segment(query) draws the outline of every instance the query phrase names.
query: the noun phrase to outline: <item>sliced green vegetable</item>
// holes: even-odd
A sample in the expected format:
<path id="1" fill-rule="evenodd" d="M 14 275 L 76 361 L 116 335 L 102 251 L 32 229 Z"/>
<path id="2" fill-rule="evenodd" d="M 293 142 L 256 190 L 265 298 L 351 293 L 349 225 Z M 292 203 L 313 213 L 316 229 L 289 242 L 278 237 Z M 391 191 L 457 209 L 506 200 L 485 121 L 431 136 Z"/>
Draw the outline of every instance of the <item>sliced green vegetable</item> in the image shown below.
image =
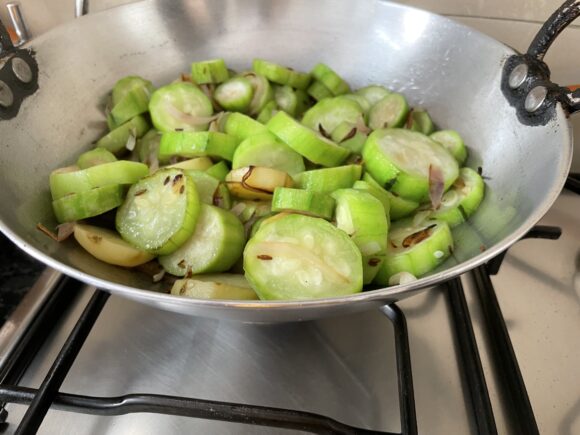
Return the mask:
<path id="1" fill-rule="evenodd" d="M 225 183 L 220 182 L 213 196 L 213 200 L 212 204 L 218 207 L 222 208 L 226 210 L 230 210 L 232 206 L 232 201 L 231 197 L 230 192 Z"/>
<path id="2" fill-rule="evenodd" d="M 406 123 L 406 128 L 415 131 L 422 133 L 426 135 L 430 135 L 434 130 L 434 125 L 430 116 L 427 111 L 423 110 L 412 109 L 409 114 Z"/>
<path id="3" fill-rule="evenodd" d="M 222 59 L 213 59 L 204 61 L 191 63 L 191 79 L 198 84 L 218 84 L 228 79 L 230 75 L 224 60 Z"/>
<path id="4" fill-rule="evenodd" d="M 136 153 L 140 161 L 150 166 L 154 163 L 154 162 L 158 164 L 158 153 L 159 145 L 161 138 L 161 133 L 154 129 L 151 129 L 137 141 L 136 148 Z"/>
<path id="5" fill-rule="evenodd" d="M 221 161 L 206 169 L 206 173 L 221 181 L 225 181 L 225 179 L 230 170 L 230 169 L 224 160 Z M 235 152 L 234 155 L 235 157 Z"/>
<path id="6" fill-rule="evenodd" d="M 91 190 L 98 187 L 102 187 L 112 185 L 118 185 L 133 184 L 143 177 L 148 175 L 149 169 L 145 164 L 123 160 L 107 163 L 94 166 L 81 170 L 75 167 L 64 168 L 53 171 L 49 177 L 50 188 L 53 200 L 55 200 L 74 193 L 79 193 Z"/>
<path id="7" fill-rule="evenodd" d="M 272 205 L 270 201 L 237 200 L 235 205 L 232 207 L 231 211 L 239 218 L 242 223 L 245 223 L 249 221 L 254 218 L 259 218 L 271 214 L 271 209 Z"/>
<path id="8" fill-rule="evenodd" d="M 370 108 L 378 102 L 383 99 L 392 92 L 383 86 L 377 85 L 371 85 L 358 89 L 355 93 L 355 95 L 358 95 L 364 98 L 368 103 Z"/>
<path id="9" fill-rule="evenodd" d="M 453 249 L 453 239 L 449 227 L 445 222 L 437 221 L 427 221 L 415 226 L 411 219 L 394 223 L 390 230 L 386 257 L 374 281 L 377 285 L 387 285 L 390 277 L 401 272 L 407 272 L 417 277 L 421 276 L 433 270 L 445 260 L 451 253 Z"/>
<path id="10" fill-rule="evenodd" d="M 254 95 L 254 90 L 251 81 L 244 77 L 234 77 L 220 84 L 216 89 L 213 95 L 215 99 L 221 107 L 229 111 L 244 112 L 244 113 L 248 112 Z"/>
<path id="11" fill-rule="evenodd" d="M 56 219 L 60 223 L 77 221 L 102 214 L 119 206 L 123 201 L 124 188 L 119 185 L 110 185 L 68 195 L 53 201 L 52 205 Z"/>
<path id="12" fill-rule="evenodd" d="M 349 188 L 353 186 L 354 182 L 360 179 L 362 172 L 362 165 L 346 165 L 330 168 L 325 168 L 302 172 L 295 177 L 296 184 L 299 188 L 320 193 L 331 193 L 338 189 L 345 188 Z"/>
<path id="13" fill-rule="evenodd" d="M 171 168 L 159 170 L 150 176 L 142 179 L 131 187 L 124 202 L 117 212 L 116 219 L 117 230 L 124 239 L 137 248 L 161 255 L 167 255 L 176 250 L 193 234 L 200 210 L 200 202 L 194 182 L 179 169 Z"/>
<path id="14" fill-rule="evenodd" d="M 117 157 L 105 148 L 95 148 L 80 155 L 77 161 L 77 165 L 80 169 L 84 169 L 101 164 L 106 163 L 117 161 Z"/>
<path id="15" fill-rule="evenodd" d="M 266 105 L 274 100 L 274 91 L 268 80 L 263 76 L 254 72 L 245 72 L 240 75 L 250 81 L 253 91 L 253 97 L 250 103 L 248 111 L 251 116 L 257 115 L 264 109 Z"/>
<path id="16" fill-rule="evenodd" d="M 332 94 L 336 96 L 348 93 L 350 92 L 350 88 L 347 82 L 342 79 L 336 72 L 326 65 L 322 63 L 319 63 L 312 69 L 311 74 L 316 80 L 324 85 Z"/>
<path id="17" fill-rule="evenodd" d="M 261 299 L 276 299 L 280 300 L 309 299 L 341 296 L 360 292 L 362 288 L 362 261 L 360 252 L 352 240 L 342 231 L 323 219 L 296 214 L 281 214 L 268 219 L 262 223 L 256 233 L 248 242 L 244 251 L 244 268 L 246 277 Z"/>
<path id="18" fill-rule="evenodd" d="M 112 125 L 116 127 L 121 125 L 138 115 L 140 115 L 148 111 L 148 107 L 151 94 L 155 91 L 151 82 L 138 76 L 129 76 L 117 81 L 112 92 L 112 102 L 113 106 L 109 114 Z"/>
<path id="19" fill-rule="evenodd" d="M 309 95 L 317 101 L 320 101 L 327 98 L 331 98 L 335 95 L 321 82 L 315 80 L 310 85 L 307 90 L 308 95 Z"/>
<path id="20" fill-rule="evenodd" d="M 253 59 L 253 70 L 262 75 L 272 82 L 283 85 L 288 85 L 294 88 L 305 90 L 308 86 L 310 84 L 311 78 L 310 74 L 299 72 L 289 68 L 261 59 Z"/>
<path id="21" fill-rule="evenodd" d="M 267 103 L 260 112 L 257 117 L 257 121 L 264 124 L 268 122 L 275 114 L 277 112 L 278 108 L 276 101 L 272 100 Z"/>
<path id="22" fill-rule="evenodd" d="M 348 121 L 344 121 L 338 125 L 332 132 L 331 139 L 340 145 L 355 154 L 361 154 L 368 135 L 366 135 Z"/>
<path id="23" fill-rule="evenodd" d="M 414 201 L 400 197 L 382 188 L 376 180 L 367 172 L 363 176 L 363 180 L 369 185 L 371 189 L 369 192 L 379 199 L 382 202 L 386 200 L 390 203 L 389 212 L 391 220 L 395 221 L 410 215 L 419 207 L 419 202 Z"/>
<path id="24" fill-rule="evenodd" d="M 356 94 L 346 94 L 342 96 L 344 97 L 353 100 L 359 104 L 362 109 L 366 120 L 366 117 L 371 107 L 371 103 L 366 98 L 361 95 L 354 93 Z M 387 94 L 383 95 L 386 96 Z"/>
<path id="25" fill-rule="evenodd" d="M 337 227 L 350 236 L 361 252 L 363 265 L 363 283 L 368 284 L 375 278 L 386 252 L 386 247 L 389 224 L 382 203 L 371 194 L 353 189 L 341 189 L 332 193 L 332 197 L 336 200 L 335 218 Z"/>
<path id="26" fill-rule="evenodd" d="M 460 165 L 464 163 L 467 158 L 467 150 L 465 146 L 464 142 L 459 133 L 453 130 L 442 130 L 434 133 L 430 135 L 430 138 L 441 144 L 446 150 L 450 152 Z"/>
<path id="27" fill-rule="evenodd" d="M 403 125 L 410 110 L 407 102 L 405 98 L 402 94 L 395 93 L 391 93 L 370 107 L 368 115 L 368 124 L 371 129 L 392 128 L 399 127 Z"/>
<path id="28" fill-rule="evenodd" d="M 245 241 L 244 229 L 240 221 L 229 211 L 209 205 L 202 204 L 201 209 L 194 233 L 182 246 L 169 255 L 159 256 L 159 262 L 167 272 L 177 276 L 193 275 L 201 273 L 222 272 L 228 270 L 242 254 Z"/>
<path id="29" fill-rule="evenodd" d="M 416 201 L 423 201 L 429 197 L 430 177 L 435 170 L 441 173 L 442 191 L 447 190 L 458 176 L 459 169 L 456 161 L 443 147 L 423 134 L 403 129 L 382 129 L 372 132 L 368 139 L 362 152 L 367 171 L 381 184 L 398 195 Z"/>
<path id="30" fill-rule="evenodd" d="M 213 108 L 211 101 L 200 89 L 191 83 L 187 82 L 178 82 L 159 88 L 153 93 L 149 104 L 149 108 L 153 124 L 158 131 L 165 132 L 170 132 L 182 130 L 187 131 L 200 131 L 207 130 L 209 122 L 212 120 Z"/>
<path id="31" fill-rule="evenodd" d="M 254 300 L 259 298 L 243 275 L 231 274 L 208 274 L 197 276 L 194 278 L 176 280 L 170 292 L 172 295 L 189 297 L 199 299 L 249 300 Z"/>
<path id="32" fill-rule="evenodd" d="M 277 212 L 293 212 L 321 218 L 329 220 L 333 218 L 335 203 L 333 198 L 327 195 L 315 192 L 298 189 L 279 187 L 275 189 L 272 201 L 272 211 Z"/>
<path id="33" fill-rule="evenodd" d="M 232 169 L 248 166 L 258 166 L 276 169 L 294 175 L 305 170 L 303 157 L 287 145 L 282 142 L 275 136 L 271 133 L 267 132 L 252 136 L 242 141 L 235 151 L 232 162 Z"/>
<path id="34" fill-rule="evenodd" d="M 240 142 L 247 138 L 257 134 L 267 132 L 268 130 L 266 126 L 246 115 L 235 112 L 229 114 L 225 120 L 223 128 L 224 132 L 236 138 Z"/>
<path id="35" fill-rule="evenodd" d="M 210 131 L 211 132 L 201 132 L 181 131 L 179 132 L 168 132 L 163 134 L 161 140 L 159 150 L 159 158 L 166 159 L 176 156 L 189 158 L 203 156 L 208 156 L 225 159 L 231 161 L 238 143 L 235 137 L 222 133 Z"/>
<path id="36" fill-rule="evenodd" d="M 205 172 L 198 170 L 185 170 L 184 173 L 188 176 L 194 181 L 195 187 L 197 191 L 199 199 L 201 202 L 209 205 L 213 205 L 214 195 L 220 183 L 220 181 Z"/>
<path id="37" fill-rule="evenodd" d="M 295 151 L 311 161 L 324 166 L 334 166 L 339 165 L 349 156 L 349 151 L 344 148 L 325 138 L 316 132 L 302 125 L 284 112 L 279 112 L 266 124 L 270 131 Z"/>
<path id="38" fill-rule="evenodd" d="M 104 148 L 117 155 L 119 155 L 127 151 L 131 147 L 126 146 L 132 141 L 134 145 L 137 138 L 142 137 L 150 128 L 149 122 L 142 116 L 136 116 L 124 124 L 111 131 L 96 142 L 96 146 Z"/>
<path id="39" fill-rule="evenodd" d="M 353 127 L 358 123 L 363 121 L 363 110 L 357 102 L 351 99 L 343 97 L 334 97 L 336 98 L 326 99 L 320 101 L 307 111 L 304 115 L 302 122 L 307 127 L 320 132 L 328 137 L 338 126 L 344 123 L 350 123 Z"/>
<path id="40" fill-rule="evenodd" d="M 385 213 L 388 222 L 390 222 L 390 197 L 388 192 L 377 185 L 375 187 L 366 181 L 358 180 L 353 184 L 352 188 L 361 191 L 366 192 L 370 194 L 380 201 L 383 206 Z"/>
<path id="41" fill-rule="evenodd" d="M 459 176 L 450 189 L 443 196 L 441 202 L 441 206 L 433 212 L 432 218 L 446 222 L 452 227 L 459 225 L 469 218 L 477 209 L 483 199 L 485 186 L 483 179 L 477 172 L 469 168 L 462 168 L 459 173 Z"/>

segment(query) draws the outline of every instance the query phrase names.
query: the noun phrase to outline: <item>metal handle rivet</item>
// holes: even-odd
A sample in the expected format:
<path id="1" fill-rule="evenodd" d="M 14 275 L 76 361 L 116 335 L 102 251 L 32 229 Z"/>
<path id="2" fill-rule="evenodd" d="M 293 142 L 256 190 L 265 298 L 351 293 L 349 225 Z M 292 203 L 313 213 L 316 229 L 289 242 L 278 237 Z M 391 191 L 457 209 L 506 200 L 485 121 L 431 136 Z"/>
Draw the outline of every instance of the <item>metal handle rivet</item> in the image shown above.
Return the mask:
<path id="1" fill-rule="evenodd" d="M 524 104 L 525 109 L 529 112 L 534 112 L 540 108 L 544 102 L 546 98 L 548 92 L 546 87 L 542 86 L 536 86 L 530 91 L 526 97 Z"/>
<path id="2" fill-rule="evenodd" d="M 512 71 L 509 77 L 508 83 L 511 89 L 515 89 L 522 85 L 527 78 L 529 69 L 527 64 L 523 63 L 516 66 Z"/>
<path id="3" fill-rule="evenodd" d="M 21 82 L 26 83 L 30 83 L 33 78 L 33 74 L 32 70 L 26 61 L 20 58 L 16 57 L 11 60 L 12 70 L 15 75 Z"/>
<path id="4" fill-rule="evenodd" d="M 0 80 L 0 107 L 8 108 L 9 107 L 13 104 L 14 100 L 14 96 L 12 91 L 5 82 L 4 82 Z"/>

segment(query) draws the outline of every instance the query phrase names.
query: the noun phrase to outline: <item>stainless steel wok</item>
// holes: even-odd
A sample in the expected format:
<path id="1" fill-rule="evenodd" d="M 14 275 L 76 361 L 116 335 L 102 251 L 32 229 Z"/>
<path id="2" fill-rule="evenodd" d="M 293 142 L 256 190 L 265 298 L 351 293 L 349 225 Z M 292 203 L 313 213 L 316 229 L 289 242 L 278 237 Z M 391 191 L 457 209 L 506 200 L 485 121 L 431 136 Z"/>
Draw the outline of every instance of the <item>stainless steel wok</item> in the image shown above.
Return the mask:
<path id="1" fill-rule="evenodd" d="M 81 18 L 41 36 L 29 43 L 38 64 L 38 90 L 7 77 L 3 92 L 12 83 L 12 107 L 0 106 L 0 119 L 1 230 L 21 248 L 53 268 L 108 291 L 164 309 L 200 316 L 260 322 L 294 321 L 365 309 L 405 298 L 484 263 L 524 235 L 550 207 L 563 186 L 571 162 L 572 146 L 568 114 L 578 109 L 577 96 L 549 82 L 549 72 L 541 60 L 555 36 L 579 14 L 579 1 L 568 1 L 542 30 L 525 56 L 516 56 L 512 49 L 476 31 L 445 18 L 419 10 L 382 1 L 326 0 L 184 0 L 141 2 Z M 195 300 L 166 295 L 162 286 L 141 273 L 104 264 L 83 251 L 73 240 L 58 244 L 36 229 L 36 223 L 54 224 L 47 178 L 52 169 L 72 164 L 105 130 L 102 101 L 117 79 L 128 74 L 140 74 L 160 85 L 187 71 L 192 61 L 221 56 L 235 69 L 248 67 L 253 57 L 262 57 L 308 71 L 317 61 L 329 64 L 356 87 L 378 82 L 406 94 L 411 105 L 426 108 L 440 127 L 458 129 L 470 148 L 469 167 L 481 167 L 487 183 L 486 199 L 468 224 L 455 229 L 455 255 L 438 270 L 414 283 L 370 291 L 347 297 L 297 302 L 258 302 Z M 4 60 L 0 65 L 6 76 L 13 56 L 28 61 L 26 53 L 9 48 L 4 37 Z"/>

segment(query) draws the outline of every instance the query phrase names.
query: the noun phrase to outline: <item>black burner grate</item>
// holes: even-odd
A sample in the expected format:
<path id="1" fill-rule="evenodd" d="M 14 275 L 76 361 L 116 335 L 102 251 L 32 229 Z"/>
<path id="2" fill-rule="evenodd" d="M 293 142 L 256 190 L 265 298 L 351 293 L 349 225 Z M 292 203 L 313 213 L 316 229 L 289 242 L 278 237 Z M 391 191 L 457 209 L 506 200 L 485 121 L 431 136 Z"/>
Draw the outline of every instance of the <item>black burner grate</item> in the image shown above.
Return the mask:
<path id="1" fill-rule="evenodd" d="M 22 370 L 35 355 L 31 350 L 40 348 L 36 341 L 29 340 L 28 346 L 20 346 L 18 354 L 11 359 L 21 361 L 1 371 L 0 402 L 28 404 L 29 407 L 15 434 L 31 434 L 37 431 L 50 407 L 80 413 L 111 416 L 140 412 L 148 412 L 208 419 L 298 430 L 321 434 L 394 434 L 353 427 L 321 415 L 293 410 L 181 397 L 147 394 L 130 394 L 118 397 L 96 397 L 59 393 L 60 387 L 76 358 L 108 298 L 108 293 L 96 290 L 38 390 L 17 386 Z M 475 270 L 476 286 L 485 318 L 485 330 L 494 345 L 493 359 L 505 376 L 506 394 L 514 405 L 513 424 L 522 433 L 535 434 L 538 430 L 518 364 L 490 277 L 500 266 L 503 254 L 489 263 Z M 447 283 L 447 294 L 450 304 L 458 350 L 462 362 L 460 366 L 470 398 L 472 416 L 479 434 L 496 434 L 497 430 L 486 382 L 461 281 L 454 279 Z M 413 435 L 418 433 L 407 326 L 403 312 L 394 304 L 383 306 L 382 311 L 394 325 L 402 435 Z M 535 227 L 526 237 L 558 239 L 560 230 L 552 227 Z M 3 408 L 0 418 L 5 421 L 6 412 Z M 55 314 L 50 309 L 44 312 Z M 36 321 L 41 322 L 44 314 Z M 47 315 L 49 322 L 54 320 Z"/>

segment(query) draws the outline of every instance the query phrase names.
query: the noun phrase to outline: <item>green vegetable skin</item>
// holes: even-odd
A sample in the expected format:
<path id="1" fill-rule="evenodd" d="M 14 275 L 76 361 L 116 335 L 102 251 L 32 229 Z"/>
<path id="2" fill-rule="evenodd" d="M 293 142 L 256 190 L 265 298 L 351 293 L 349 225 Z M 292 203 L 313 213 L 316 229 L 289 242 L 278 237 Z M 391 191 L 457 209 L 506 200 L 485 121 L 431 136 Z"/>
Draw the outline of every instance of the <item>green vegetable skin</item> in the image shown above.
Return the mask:
<path id="1" fill-rule="evenodd" d="M 352 240 L 342 231 L 323 219 L 294 214 L 271 218 L 263 223 L 254 236 L 247 243 L 244 252 L 244 268 L 246 277 L 261 299 L 294 300 L 342 296 L 362 291 L 362 262 L 361 253 Z"/>
<path id="2" fill-rule="evenodd" d="M 49 177 L 55 215 L 60 223 L 92 217 L 117 208 L 116 227 L 123 240 L 146 255 L 155 256 L 168 273 L 185 278 L 176 282 L 170 293 L 194 298 L 291 300 L 341 296 L 360 292 L 367 283 L 383 286 L 397 282 L 402 271 L 419 277 L 439 266 L 453 251 L 451 228 L 464 222 L 478 207 L 484 197 L 484 179 L 473 169 L 461 168 L 467 153 L 461 136 L 453 130 L 434 131 L 434 125 L 427 111 L 409 107 L 404 96 L 376 84 L 355 91 L 329 66 L 319 63 L 306 74 L 265 60 L 254 59 L 252 71 L 231 74 L 222 58 L 192 63 L 191 80 L 182 79 L 155 90 L 150 82 L 136 75 L 123 78 L 114 86 L 108 122 L 113 130 L 97 141 L 97 148 L 79 155 L 77 165 L 55 170 Z M 135 146 L 130 158 L 144 163 L 116 159 Z M 241 275 L 207 273 L 243 271 L 247 280 Z M 214 115 L 214 109 L 230 111 Z"/>

